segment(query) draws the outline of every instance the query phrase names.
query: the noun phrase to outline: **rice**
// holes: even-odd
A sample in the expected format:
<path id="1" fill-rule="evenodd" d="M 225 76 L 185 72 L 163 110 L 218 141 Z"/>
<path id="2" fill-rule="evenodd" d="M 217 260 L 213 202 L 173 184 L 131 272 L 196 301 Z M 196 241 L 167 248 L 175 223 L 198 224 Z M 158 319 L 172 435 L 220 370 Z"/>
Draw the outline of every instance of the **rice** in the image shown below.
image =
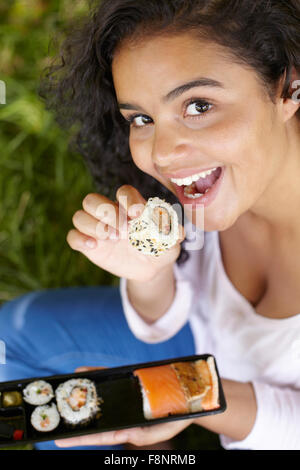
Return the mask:
<path id="1" fill-rule="evenodd" d="M 158 256 L 175 245 L 179 237 L 178 217 L 176 212 L 169 203 L 164 200 L 157 197 L 148 199 L 143 212 L 139 217 L 128 222 L 129 228 L 129 240 L 132 246 L 147 255 Z"/>
<path id="2" fill-rule="evenodd" d="M 215 362 L 214 358 L 211 356 L 207 359 L 207 363 L 210 371 L 212 382 L 212 390 L 213 394 L 212 396 L 212 400 L 216 407 L 220 406 L 219 405 L 219 391 L 218 378 L 215 366 Z"/>
<path id="3" fill-rule="evenodd" d="M 84 424 L 93 419 L 100 409 L 99 404 L 100 399 L 97 396 L 96 388 L 93 382 L 88 379 L 71 379 L 59 385 L 55 392 L 57 405 L 59 412 L 65 423 L 73 425 Z"/>
<path id="4" fill-rule="evenodd" d="M 41 432 L 48 432 L 54 430 L 58 425 L 60 421 L 60 417 L 55 404 L 53 403 L 50 405 L 44 405 L 36 407 L 31 416 L 31 423 L 33 427 L 37 430 Z"/>
<path id="5" fill-rule="evenodd" d="M 53 389 L 51 385 L 45 381 L 41 380 L 37 380 L 27 385 L 23 392 L 24 401 L 32 405 L 43 405 L 49 402 L 54 396 Z"/>

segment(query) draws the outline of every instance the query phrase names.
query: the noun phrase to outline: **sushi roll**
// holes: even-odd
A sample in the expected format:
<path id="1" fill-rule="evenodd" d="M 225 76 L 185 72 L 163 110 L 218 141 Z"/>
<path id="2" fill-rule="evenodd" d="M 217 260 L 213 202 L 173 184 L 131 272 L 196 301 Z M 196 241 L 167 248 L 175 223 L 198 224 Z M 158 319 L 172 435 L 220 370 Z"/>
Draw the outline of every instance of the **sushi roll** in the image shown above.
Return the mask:
<path id="1" fill-rule="evenodd" d="M 55 392 L 57 405 L 60 414 L 66 424 L 73 425 L 85 424 L 91 421 L 97 414 L 100 410 L 100 406 L 101 399 L 97 397 L 96 387 L 94 383 L 88 379 L 71 379 L 59 385 Z"/>
<path id="2" fill-rule="evenodd" d="M 218 379 L 214 363 L 214 359 L 211 355 L 207 360 L 189 361 L 173 363 L 161 366 L 138 369 L 134 371 L 134 375 L 138 378 L 143 398 L 143 408 L 144 416 L 147 420 L 152 419 L 165 417 L 175 414 L 187 414 L 197 412 L 217 409 L 220 407 L 219 400 Z"/>
<path id="3" fill-rule="evenodd" d="M 157 197 L 148 199 L 143 212 L 139 217 L 128 222 L 129 228 L 129 240 L 132 246 L 139 250 L 144 254 L 158 257 L 164 252 L 176 244 L 179 237 L 179 232 L 178 217 L 176 212 L 169 203 L 164 200 Z"/>
<path id="4" fill-rule="evenodd" d="M 206 383 L 209 387 L 208 391 L 204 396 L 201 401 L 201 405 L 204 410 L 216 409 L 220 407 L 219 400 L 219 385 L 217 373 L 216 371 L 214 358 L 211 355 L 206 361 L 202 360 L 196 361 L 195 364 L 198 374 Z"/>
<path id="5" fill-rule="evenodd" d="M 49 432 L 55 429 L 58 425 L 60 421 L 60 417 L 55 404 L 53 402 L 51 405 L 47 405 L 37 406 L 31 415 L 31 423 L 34 428 L 38 431 L 43 432 Z"/>
<path id="6" fill-rule="evenodd" d="M 178 379 L 182 390 L 183 390 L 188 406 L 190 412 L 195 412 L 203 410 L 202 401 L 210 389 L 210 382 L 204 377 L 199 373 L 195 362 L 177 362 L 179 363 L 174 363 L 170 366 L 173 368 Z M 206 361 L 202 361 L 204 365 L 203 366 L 204 368 L 206 364 Z"/>
<path id="7" fill-rule="evenodd" d="M 37 380 L 27 385 L 23 392 L 24 401 L 32 405 L 43 405 L 49 402 L 54 396 L 53 390 L 52 386 L 48 383 L 42 380 Z"/>

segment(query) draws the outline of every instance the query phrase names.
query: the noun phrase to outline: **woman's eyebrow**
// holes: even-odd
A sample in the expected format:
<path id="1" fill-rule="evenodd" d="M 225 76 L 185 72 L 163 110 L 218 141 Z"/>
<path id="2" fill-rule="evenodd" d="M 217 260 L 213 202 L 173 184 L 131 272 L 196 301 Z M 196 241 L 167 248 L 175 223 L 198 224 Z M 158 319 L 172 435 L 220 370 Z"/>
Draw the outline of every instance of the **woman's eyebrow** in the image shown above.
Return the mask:
<path id="1" fill-rule="evenodd" d="M 200 78 L 184 84 L 177 87 L 162 98 L 162 102 L 169 102 L 173 100 L 185 92 L 193 88 L 198 87 L 215 87 L 224 89 L 224 85 L 220 82 L 216 80 L 209 78 L 204 77 L 200 77 Z M 119 109 L 134 110 L 139 110 L 144 111 L 139 106 L 133 103 L 118 103 Z"/>
<path id="2" fill-rule="evenodd" d="M 163 99 L 164 102 L 168 102 L 176 98 L 182 94 L 183 93 L 195 87 L 213 87 L 224 88 L 224 85 L 220 82 L 216 80 L 204 77 L 200 78 L 192 81 L 182 85 L 169 92 Z"/>

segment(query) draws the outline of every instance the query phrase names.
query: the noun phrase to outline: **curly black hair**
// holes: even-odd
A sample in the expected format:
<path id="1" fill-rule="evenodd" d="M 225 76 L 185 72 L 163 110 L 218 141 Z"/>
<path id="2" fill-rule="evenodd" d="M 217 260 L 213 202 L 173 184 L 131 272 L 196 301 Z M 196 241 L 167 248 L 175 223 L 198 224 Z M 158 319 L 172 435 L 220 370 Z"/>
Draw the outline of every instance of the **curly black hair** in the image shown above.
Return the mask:
<path id="1" fill-rule="evenodd" d="M 155 195 L 164 198 L 172 204 L 178 202 L 176 197 L 151 176 L 144 173 L 133 163 L 128 143 L 129 125 L 119 111 L 112 78 L 111 65 L 117 46 L 125 39 L 166 34 L 175 34 L 189 31 L 198 37 L 211 40 L 227 48 L 235 62 L 249 66 L 255 70 L 269 96 L 273 100 L 281 79 L 283 78 L 282 97 L 290 98 L 292 70 L 300 71 L 300 0 L 109 0 L 88 0 L 89 14 L 81 19 L 71 23 L 65 29 L 66 36 L 60 45 L 59 52 L 50 66 L 44 69 L 38 91 L 39 96 L 46 101 L 46 108 L 53 111 L 59 125 L 67 130 L 76 125 L 76 131 L 70 140 L 70 147 L 83 156 L 93 176 L 97 188 L 101 193 L 114 200 L 116 191 L 122 184 L 130 184 L 137 188 L 145 199 Z M 189 257 L 183 242 L 177 263 L 181 264 Z"/>

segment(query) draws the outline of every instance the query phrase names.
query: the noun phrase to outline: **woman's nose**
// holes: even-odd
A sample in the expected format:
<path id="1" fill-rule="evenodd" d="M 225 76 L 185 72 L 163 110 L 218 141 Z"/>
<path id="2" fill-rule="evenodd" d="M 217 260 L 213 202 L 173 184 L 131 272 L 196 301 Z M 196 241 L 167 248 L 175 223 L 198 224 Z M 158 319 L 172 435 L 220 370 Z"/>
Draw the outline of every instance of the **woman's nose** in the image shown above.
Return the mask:
<path id="1" fill-rule="evenodd" d="M 153 137 L 152 150 L 152 160 L 157 166 L 161 168 L 166 166 L 170 166 L 171 162 L 173 164 L 175 160 L 181 160 L 185 158 L 188 154 L 188 144 L 186 140 L 181 134 L 177 126 L 173 127 L 169 125 L 159 128 L 156 127 Z"/>

